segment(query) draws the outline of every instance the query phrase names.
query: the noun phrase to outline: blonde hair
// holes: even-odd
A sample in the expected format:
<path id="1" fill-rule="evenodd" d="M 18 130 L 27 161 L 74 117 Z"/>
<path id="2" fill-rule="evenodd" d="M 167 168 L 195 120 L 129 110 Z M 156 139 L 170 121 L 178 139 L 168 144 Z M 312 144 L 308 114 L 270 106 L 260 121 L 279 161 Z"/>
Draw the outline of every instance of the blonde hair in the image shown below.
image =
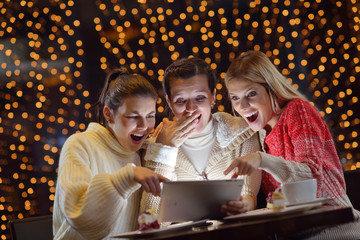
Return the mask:
<path id="1" fill-rule="evenodd" d="M 270 97 L 273 110 L 276 114 L 280 112 L 283 104 L 295 98 L 300 98 L 305 99 L 305 97 L 299 92 L 286 80 L 285 76 L 281 74 L 275 66 L 265 54 L 259 51 L 247 51 L 236 58 L 230 65 L 226 73 L 225 80 L 226 87 L 229 83 L 229 82 L 233 80 L 239 81 L 245 79 L 263 85 L 267 90 Z"/>

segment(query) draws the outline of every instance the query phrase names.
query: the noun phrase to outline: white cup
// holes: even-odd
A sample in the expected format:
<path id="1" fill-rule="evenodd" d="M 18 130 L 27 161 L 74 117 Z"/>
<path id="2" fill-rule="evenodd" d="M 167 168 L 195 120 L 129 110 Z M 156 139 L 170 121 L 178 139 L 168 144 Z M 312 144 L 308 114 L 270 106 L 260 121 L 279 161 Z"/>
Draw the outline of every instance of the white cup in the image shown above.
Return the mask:
<path id="1" fill-rule="evenodd" d="M 281 187 L 282 191 L 286 198 L 288 204 L 295 204 L 308 202 L 316 200 L 317 186 L 317 180 L 315 179 L 309 179 L 307 180 L 294 182 L 290 183 L 282 184 Z"/>

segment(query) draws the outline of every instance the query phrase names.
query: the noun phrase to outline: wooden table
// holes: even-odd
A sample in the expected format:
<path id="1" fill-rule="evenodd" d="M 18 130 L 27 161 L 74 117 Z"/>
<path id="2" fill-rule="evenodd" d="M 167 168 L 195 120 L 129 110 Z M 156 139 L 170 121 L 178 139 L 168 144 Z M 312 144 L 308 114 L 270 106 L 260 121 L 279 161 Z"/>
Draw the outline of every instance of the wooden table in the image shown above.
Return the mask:
<path id="1" fill-rule="evenodd" d="M 225 222 L 220 224 L 216 224 L 204 227 L 195 228 L 179 232 L 157 235 L 147 239 L 166 239 L 179 240 L 218 239 L 281 239 L 291 234 L 307 229 L 319 226 L 325 227 L 334 224 L 341 224 L 355 220 L 354 219 L 351 207 L 327 206 L 322 206 L 317 208 L 303 212 L 271 217 L 263 219 L 259 219 Z M 139 239 L 140 235 L 136 238 Z"/>

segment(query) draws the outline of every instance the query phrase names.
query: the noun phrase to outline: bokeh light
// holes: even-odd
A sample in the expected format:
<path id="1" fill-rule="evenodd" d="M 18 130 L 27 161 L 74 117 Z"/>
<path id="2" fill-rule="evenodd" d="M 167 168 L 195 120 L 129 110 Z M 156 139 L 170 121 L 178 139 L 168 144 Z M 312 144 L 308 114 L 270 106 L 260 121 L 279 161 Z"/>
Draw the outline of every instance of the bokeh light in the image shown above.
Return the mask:
<path id="1" fill-rule="evenodd" d="M 243 51 L 255 49 L 265 52 L 279 69 L 318 109 L 328 124 L 345 170 L 355 170 L 360 168 L 359 136 L 360 113 L 358 94 L 360 65 L 360 46 L 359 42 L 360 2 L 353 0 L 347 2 L 318 0 L 280 1 L 276 0 L 268 1 L 207 1 L 201 0 L 179 1 L 168 0 L 152 1 L 141 0 L 135 1 L 114 0 L 92 1 L 53 0 L 48 2 L 22 0 L 0 2 L 0 131 L 1 135 L 0 142 L 0 239 L 10 239 L 7 220 L 51 213 L 55 190 L 58 160 L 62 145 L 69 135 L 86 129 L 87 123 L 84 118 L 84 113 L 97 98 L 106 73 L 113 68 L 123 65 L 131 72 L 145 75 L 159 91 L 157 122 L 167 116 L 166 105 L 161 87 L 164 71 L 169 64 L 182 57 L 195 56 L 205 59 L 215 71 L 220 80 L 217 89 L 215 110 L 232 112 L 223 80 L 230 62 Z"/>

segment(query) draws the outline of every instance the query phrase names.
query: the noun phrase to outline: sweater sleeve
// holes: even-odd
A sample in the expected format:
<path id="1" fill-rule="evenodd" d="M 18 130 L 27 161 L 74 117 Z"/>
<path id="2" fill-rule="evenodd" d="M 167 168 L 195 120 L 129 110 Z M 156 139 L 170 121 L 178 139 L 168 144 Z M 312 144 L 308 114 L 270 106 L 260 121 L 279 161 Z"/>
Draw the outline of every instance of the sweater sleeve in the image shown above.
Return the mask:
<path id="1" fill-rule="evenodd" d="M 262 153 L 263 162 L 261 167 L 283 183 L 302 180 L 312 178 L 318 178 L 318 183 L 323 182 L 323 174 L 324 160 L 332 157 L 331 153 L 327 152 L 327 148 L 331 148 L 332 144 L 327 137 L 328 130 L 324 121 L 316 109 L 308 103 L 302 100 L 293 100 L 287 108 L 284 118 L 284 128 L 286 132 L 282 133 L 285 146 L 288 149 L 292 149 L 293 155 L 292 159 L 286 159 L 279 157 L 270 156 L 267 154 Z"/>
<path id="2" fill-rule="evenodd" d="M 173 181 L 176 181 L 175 166 L 178 152 L 178 148 L 165 145 L 158 143 L 150 143 L 147 148 L 144 159 L 145 161 L 145 167 L 146 167 L 156 172 Z M 143 191 L 141 200 L 140 209 L 141 212 L 151 209 L 155 206 L 156 210 L 156 213 L 158 213 L 160 201 L 160 197 L 158 197 L 144 191 Z"/>
<path id="3" fill-rule="evenodd" d="M 305 164 L 292 161 L 286 161 L 283 157 L 278 157 L 262 152 L 257 152 L 261 154 L 262 162 L 259 168 L 269 173 L 280 183 L 287 183 L 291 182 L 304 180 L 312 178 L 312 172 L 310 168 Z"/>
<path id="4" fill-rule="evenodd" d="M 60 207 L 70 225 L 80 233 L 85 239 L 97 239 L 106 237 L 114 225 L 113 224 L 126 206 L 123 201 L 141 186 L 134 179 L 133 166 L 129 164 L 111 174 L 104 173 L 93 175 L 89 165 L 88 156 L 88 152 L 84 146 L 79 142 L 69 140 L 63 147 L 60 158 L 61 165 L 59 169 L 59 174 L 58 183 L 60 202 Z"/>
<path id="5" fill-rule="evenodd" d="M 257 205 L 257 196 L 260 188 L 261 182 L 261 171 L 259 170 L 249 175 L 251 176 L 245 176 L 244 179 L 244 185 L 242 190 L 242 194 L 243 198 L 247 200 L 249 205 L 249 210 L 253 210 L 256 209 Z M 258 151 L 261 147 L 260 146 L 259 135 L 256 133 L 250 138 L 242 144 L 242 149 L 241 156 L 244 156 L 250 153 Z"/>

